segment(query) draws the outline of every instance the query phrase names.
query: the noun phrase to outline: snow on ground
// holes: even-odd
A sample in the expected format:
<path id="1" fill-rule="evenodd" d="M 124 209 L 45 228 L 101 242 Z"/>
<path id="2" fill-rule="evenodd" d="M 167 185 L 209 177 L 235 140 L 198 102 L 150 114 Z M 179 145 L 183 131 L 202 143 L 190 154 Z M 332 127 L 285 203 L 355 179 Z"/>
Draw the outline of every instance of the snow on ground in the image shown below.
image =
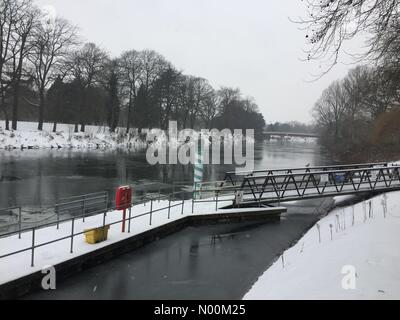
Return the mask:
<path id="1" fill-rule="evenodd" d="M 215 210 L 215 202 L 199 202 L 194 204 L 194 212 L 192 213 L 192 200 L 185 200 L 183 208 L 184 210 L 182 215 L 182 201 L 174 201 L 170 204 L 175 207 L 171 208 L 170 213 L 170 219 L 168 219 L 168 201 L 164 200 L 159 201 L 155 200 L 153 204 L 152 225 L 150 225 L 150 215 L 144 215 L 150 211 L 150 203 L 143 204 L 132 207 L 132 217 L 143 215 L 143 216 L 131 220 L 131 233 L 121 233 L 121 222 L 110 227 L 108 240 L 104 242 L 92 245 L 86 243 L 83 234 L 74 237 L 74 249 L 72 255 L 70 252 L 70 238 L 35 249 L 35 266 L 31 268 L 31 250 L 0 259 L 0 285 L 24 276 L 41 270 L 48 265 L 55 265 L 62 262 L 106 246 L 152 229 L 183 218 L 190 215 L 198 215 L 229 213 L 233 214 L 238 211 L 234 209 Z M 56 239 L 70 236 L 72 229 L 72 222 L 68 221 L 60 224 L 59 231 L 53 226 L 35 230 L 35 245 L 40 245 Z M 23 249 L 32 247 L 32 232 L 29 231 L 22 234 L 22 238 L 18 240 L 18 235 L 14 235 L 6 237 L 0 238 L 0 256 Z M 86 218 L 85 223 L 81 218 L 76 220 L 74 226 L 74 234 L 78 233 L 88 229 L 99 227 L 103 225 L 103 214 L 98 215 Z M 117 222 L 123 219 L 121 211 L 107 212 L 106 219 L 106 224 Z M 230 202 L 232 198 L 220 197 L 220 207 L 226 206 Z M 265 208 L 258 209 L 251 208 L 247 209 L 241 209 L 241 212 L 265 211 Z M 128 222 L 125 229 L 128 230 Z"/>
<path id="2" fill-rule="evenodd" d="M 259 279 L 250 291 L 245 295 L 244 299 L 383 299 L 400 299 L 400 251 L 399 247 L 400 239 L 400 192 L 392 192 L 349 207 L 336 209 L 324 218 L 304 235 L 298 243 L 284 253 Z M 351 277 L 355 271 L 355 287 L 353 290 Z M 385 201 L 387 205 L 387 214 L 384 209 Z"/>
<path id="3" fill-rule="evenodd" d="M 129 136 L 125 135 L 123 130 L 116 130 L 116 133 L 110 133 L 107 127 L 93 126 L 86 126 L 85 132 L 74 133 L 74 125 L 60 124 L 57 127 L 57 132 L 52 132 L 52 123 L 45 123 L 43 132 L 36 130 L 37 123 L 27 122 L 18 122 L 18 130 L 12 131 L 3 130 L 0 126 L 0 149 L 36 149 L 47 148 L 58 149 L 62 148 L 77 149 L 98 149 L 121 148 L 145 148 L 148 144 L 137 135 L 133 135 Z"/>
<path id="4" fill-rule="evenodd" d="M 297 143 L 308 143 L 306 144 L 316 143 L 318 142 L 318 138 L 312 137 L 303 137 L 287 136 L 271 135 L 269 140 L 272 141 L 281 141 Z"/>
<path id="5" fill-rule="evenodd" d="M 353 195 L 342 195 L 340 196 L 336 196 L 333 198 L 335 202 L 336 205 L 340 205 L 340 204 L 356 197 Z"/>
<path id="6" fill-rule="evenodd" d="M 144 149 L 148 147 L 147 137 L 156 147 L 161 146 L 166 140 L 171 145 L 179 146 L 186 142 L 186 137 L 191 137 L 190 144 L 198 138 L 200 133 L 192 130 L 188 131 L 182 131 L 180 136 L 167 138 L 166 132 L 162 132 L 160 129 L 143 130 L 144 135 L 139 135 L 134 129 L 130 135 L 126 135 L 126 128 L 117 128 L 115 133 L 111 133 L 107 127 L 101 126 L 85 126 L 85 132 L 74 133 L 75 125 L 69 124 L 58 124 L 57 128 L 57 132 L 52 132 L 53 127 L 53 123 L 44 123 L 43 131 L 37 131 L 37 123 L 20 121 L 18 124 L 18 130 L 5 131 L 0 124 L 0 149 L 40 149 L 44 148 L 55 149 L 117 149 Z M 208 148 L 211 138 L 217 137 L 215 132 L 203 132 L 202 138 Z M 242 142 L 243 136 L 235 133 L 232 136 L 224 135 L 225 141 L 232 141 L 236 143 Z M 246 143 L 254 143 L 254 138 L 245 136 Z M 151 136 L 146 137 L 149 132 Z"/>

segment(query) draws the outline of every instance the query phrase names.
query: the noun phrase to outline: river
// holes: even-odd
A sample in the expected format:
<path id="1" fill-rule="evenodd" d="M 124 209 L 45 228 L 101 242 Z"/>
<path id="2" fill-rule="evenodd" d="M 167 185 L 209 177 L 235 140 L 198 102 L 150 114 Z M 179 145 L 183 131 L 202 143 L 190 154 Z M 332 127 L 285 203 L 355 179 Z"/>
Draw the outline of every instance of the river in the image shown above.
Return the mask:
<path id="1" fill-rule="evenodd" d="M 0 150 L 0 209 L 12 206 L 21 206 L 31 208 L 39 208 L 54 205 L 58 199 L 100 191 L 109 191 L 112 196 L 117 186 L 131 184 L 136 192 L 160 192 L 168 193 L 173 189 L 172 184 L 181 181 L 193 181 L 193 166 L 171 165 L 162 165 L 150 166 L 146 160 L 145 152 L 58 150 L 20 150 L 8 151 Z M 300 143 L 277 141 L 270 142 L 264 141 L 256 144 L 255 151 L 255 169 L 294 167 L 302 167 L 308 164 L 315 165 L 326 164 L 327 158 L 316 143 Z M 223 179 L 225 172 L 235 169 L 233 165 L 208 165 L 205 169 L 204 181 L 212 181 Z"/>
<path id="2" fill-rule="evenodd" d="M 243 223 L 189 228 L 76 275 L 58 284 L 56 291 L 44 291 L 31 294 L 25 299 L 239 299 L 243 297 L 259 277 L 278 256 L 305 233 L 319 219 L 330 199 L 299 202 L 288 206 L 288 213 L 283 216 L 280 222 L 268 223 Z M 1 207 L 13 205 L 36 208 L 53 204 L 58 198 L 105 190 L 112 192 L 120 184 L 132 184 L 137 191 L 168 192 L 172 187 L 173 182 L 192 179 L 192 168 L 180 166 L 148 166 L 144 153 L 85 151 L 62 151 L 32 150 L 0 152 L 1 171 L 0 194 Z M 291 167 L 328 164 L 328 158 L 315 143 L 266 141 L 257 144 L 255 152 L 255 169 Z M 221 165 L 206 167 L 205 180 L 223 179 L 225 172 L 234 167 Z M 218 234 L 217 242 L 211 240 Z"/>

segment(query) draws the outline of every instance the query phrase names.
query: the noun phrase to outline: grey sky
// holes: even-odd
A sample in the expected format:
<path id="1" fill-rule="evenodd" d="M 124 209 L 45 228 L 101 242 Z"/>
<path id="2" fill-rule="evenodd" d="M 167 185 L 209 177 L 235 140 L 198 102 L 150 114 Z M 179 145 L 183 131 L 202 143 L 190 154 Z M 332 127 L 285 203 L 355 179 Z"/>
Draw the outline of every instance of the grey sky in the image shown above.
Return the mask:
<path id="1" fill-rule="evenodd" d="M 204 0 L 200 1 L 190 0 L 35 0 L 40 7 L 54 8 L 58 14 L 66 18 L 79 27 L 84 40 L 95 42 L 115 56 L 128 49 L 155 49 L 185 73 L 207 78 L 214 87 L 224 86 L 239 87 L 245 95 L 254 96 L 267 122 L 296 120 L 307 122 L 311 121 L 310 110 L 323 89 L 333 80 L 345 75 L 350 66 L 340 65 L 319 81 L 311 83 L 305 81 L 312 79 L 311 75 L 319 72 L 318 63 L 308 63 L 300 61 L 305 47 L 304 32 L 298 30 L 298 26 L 288 20 L 304 14 L 304 2 L 297 0 Z"/>

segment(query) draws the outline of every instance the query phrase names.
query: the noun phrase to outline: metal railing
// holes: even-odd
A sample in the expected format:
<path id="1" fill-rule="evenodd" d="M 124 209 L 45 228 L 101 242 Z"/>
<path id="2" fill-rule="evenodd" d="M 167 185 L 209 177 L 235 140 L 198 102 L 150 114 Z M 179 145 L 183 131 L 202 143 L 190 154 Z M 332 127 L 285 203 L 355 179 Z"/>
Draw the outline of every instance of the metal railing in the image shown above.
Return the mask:
<path id="1" fill-rule="evenodd" d="M 308 198 L 346 194 L 354 194 L 363 192 L 400 190 L 400 166 L 389 166 L 375 167 L 356 169 L 327 170 L 306 172 L 298 172 L 286 174 L 271 174 L 256 176 L 248 176 L 244 178 L 240 187 L 234 186 L 233 188 L 239 189 L 252 196 L 252 201 L 263 203 L 272 202 L 295 199 L 296 200 Z M 264 196 L 270 192 L 271 196 Z"/>
<path id="2" fill-rule="evenodd" d="M 353 169 L 372 168 L 376 166 L 379 167 L 387 167 L 391 164 L 387 162 L 377 162 L 379 163 L 355 164 L 338 165 L 316 166 L 301 167 L 291 168 L 284 168 L 270 169 L 247 171 L 231 171 L 226 173 L 224 180 L 228 183 L 242 182 L 243 178 L 252 176 L 256 176 L 262 174 L 268 175 L 285 174 L 289 174 L 299 172 L 304 172 L 304 173 L 316 171 L 327 171 L 338 170 Z"/>
<path id="3" fill-rule="evenodd" d="M 104 191 L 105 192 L 100 192 L 88 194 L 61 199 L 57 203 L 55 206 L 55 211 L 57 218 L 57 230 L 59 227 L 60 216 L 63 214 L 68 214 L 71 216 L 81 215 L 84 223 L 86 217 L 107 210 L 108 206 L 108 192 Z"/>
<path id="4" fill-rule="evenodd" d="M 13 225 L 17 225 L 18 227 L 19 240 L 21 238 L 22 220 L 22 207 L 18 206 L 14 206 L 16 207 L 11 207 L 3 209 L 0 209 L 0 214 L 7 214 L 14 215 L 14 211 L 17 211 L 17 222 L 15 223 L 8 224 L 1 227 L 7 227 L 7 228 Z"/>
<path id="5" fill-rule="evenodd" d="M 197 184 L 192 190 L 180 191 L 164 195 L 160 193 L 149 198 L 145 195 L 136 198 L 129 209 L 129 215 L 126 220 L 128 224 L 128 233 L 131 233 L 131 221 L 145 216 L 149 216 L 149 226 L 153 224 L 154 214 L 163 212 L 167 215 L 167 219 L 171 220 L 171 208 L 181 207 L 180 214 L 184 214 L 185 201 L 191 199 L 191 212 L 194 213 L 195 204 L 215 202 L 215 208 L 216 212 L 220 209 L 219 205 L 224 202 L 231 202 L 233 206 L 240 207 L 254 204 L 260 206 L 269 203 L 277 203 L 308 198 L 312 196 L 326 196 L 374 191 L 400 190 L 400 166 L 390 166 L 383 164 L 379 167 L 369 164 L 355 168 L 356 165 L 346 166 L 319 167 L 298 169 L 291 169 L 291 173 L 281 173 L 287 169 L 271 171 L 258 171 L 258 173 L 268 172 L 258 175 L 250 174 L 232 184 L 226 180 Z M 60 200 L 56 205 L 57 220 L 37 226 L 26 228 L 21 227 L 21 207 L 10 208 L 19 212 L 19 230 L 2 234 L 3 238 L 18 234 L 20 239 L 23 233 L 31 232 L 31 246 L 1 255 L 0 260 L 24 252 L 31 251 L 31 266 L 34 266 L 36 249 L 61 241 L 70 240 L 69 250 L 72 254 L 74 250 L 74 238 L 96 228 L 77 231 L 75 223 L 80 218 L 84 222 L 86 218 L 97 215 L 102 215 L 102 226 L 119 224 L 123 223 L 123 219 L 106 223 L 107 213 L 116 209 L 108 204 L 108 194 L 103 192 Z M 36 234 L 38 230 L 55 226 L 58 230 L 60 225 L 70 223 L 70 232 L 64 236 L 37 244 Z M 132 207 L 142 205 L 150 207 L 145 212 L 132 216 Z M 236 203 L 237 192 L 243 193 L 244 199 L 243 203 Z M 168 202 L 164 205 L 155 209 L 154 204 L 163 200 Z M 11 209 L 2 209 L 1 212 L 6 212 Z M 272 193 L 269 197 L 263 195 L 267 193 Z M 337 177 L 341 177 L 342 181 L 338 182 Z M 63 218 L 67 212 L 69 217 Z M 334 168 L 337 170 L 327 170 Z M 323 175 L 326 179 L 322 179 Z"/>
<path id="6" fill-rule="evenodd" d="M 120 224 L 124 221 L 124 219 L 106 223 L 107 213 L 116 210 L 114 207 L 105 209 L 101 212 L 97 211 L 91 212 L 82 211 L 72 217 L 62 218 L 60 207 L 66 205 L 69 209 L 71 204 L 74 210 L 82 209 L 80 205 L 85 200 L 85 196 L 77 196 L 79 197 L 68 198 L 73 200 L 69 202 L 61 201 L 57 204 L 59 208 L 56 222 L 51 222 L 38 226 L 26 228 L 20 228 L 17 233 L 14 231 L 2 234 L 2 238 L 6 238 L 12 236 L 18 233 L 20 239 L 22 234 L 31 232 L 31 246 L 0 255 L 0 260 L 15 255 L 30 251 L 31 253 L 31 260 L 30 258 L 31 267 L 34 267 L 35 257 L 35 250 L 51 244 L 70 239 L 69 252 L 74 253 L 74 238 L 87 232 L 98 228 L 91 228 L 80 231 L 76 231 L 76 227 L 75 222 L 79 219 L 84 219 L 93 216 L 102 214 L 102 227 Z M 129 209 L 129 214 L 125 221 L 128 221 L 128 233 L 131 233 L 131 221 L 148 215 L 150 227 L 153 223 L 154 214 L 165 211 L 168 220 L 171 220 L 171 209 L 181 206 L 180 214 L 184 215 L 185 196 L 189 194 L 192 196 L 192 214 L 194 207 L 194 203 L 199 202 L 193 199 L 194 192 L 183 191 L 177 192 L 166 195 L 161 195 L 157 198 L 149 200 L 137 200 Z M 58 230 L 61 224 L 69 223 L 71 224 L 70 234 L 38 244 L 36 237 L 38 230 L 56 226 Z M 132 207 L 140 205 L 140 204 L 149 205 L 149 210 L 143 213 L 132 216 Z M 158 208 L 154 208 L 154 202 L 162 200 L 168 201 L 168 205 Z M 205 202 L 210 202 L 215 200 L 210 200 Z"/>

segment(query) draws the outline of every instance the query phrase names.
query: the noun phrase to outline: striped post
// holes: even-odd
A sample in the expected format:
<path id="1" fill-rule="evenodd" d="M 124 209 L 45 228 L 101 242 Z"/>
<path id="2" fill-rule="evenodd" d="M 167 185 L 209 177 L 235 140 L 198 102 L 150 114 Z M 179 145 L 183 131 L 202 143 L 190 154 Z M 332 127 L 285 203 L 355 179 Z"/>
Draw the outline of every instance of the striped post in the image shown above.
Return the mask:
<path id="1" fill-rule="evenodd" d="M 201 188 L 201 184 L 203 179 L 203 156 L 201 144 L 201 134 L 198 143 L 198 148 L 196 151 L 195 157 L 194 172 L 194 188 L 195 192 L 194 195 L 194 199 L 200 199 L 201 197 L 201 193 L 200 191 L 196 192 Z"/>

